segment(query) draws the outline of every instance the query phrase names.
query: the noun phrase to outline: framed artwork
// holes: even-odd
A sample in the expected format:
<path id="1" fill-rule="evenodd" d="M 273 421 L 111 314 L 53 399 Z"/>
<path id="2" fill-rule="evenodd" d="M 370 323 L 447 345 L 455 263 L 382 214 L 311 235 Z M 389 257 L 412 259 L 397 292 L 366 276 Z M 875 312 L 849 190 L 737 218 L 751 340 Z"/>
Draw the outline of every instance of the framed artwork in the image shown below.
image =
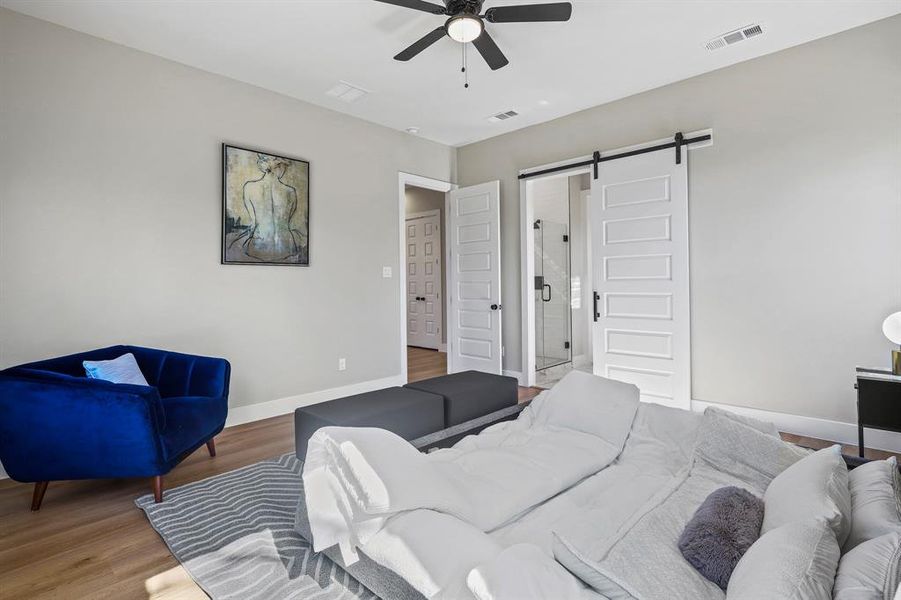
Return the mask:
<path id="1" fill-rule="evenodd" d="M 310 163 L 306 161 L 223 144 L 222 149 L 223 188 L 222 237 L 222 264 L 309 266 L 309 199 Z"/>

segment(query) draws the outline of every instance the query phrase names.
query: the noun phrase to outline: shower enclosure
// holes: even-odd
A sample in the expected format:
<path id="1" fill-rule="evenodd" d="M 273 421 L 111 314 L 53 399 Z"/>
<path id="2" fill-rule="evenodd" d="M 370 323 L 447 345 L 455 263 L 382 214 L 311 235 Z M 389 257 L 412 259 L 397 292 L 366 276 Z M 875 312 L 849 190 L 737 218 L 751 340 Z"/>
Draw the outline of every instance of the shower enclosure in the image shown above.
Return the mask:
<path id="1" fill-rule="evenodd" d="M 543 219 L 535 220 L 533 227 L 535 255 L 535 309 L 536 371 L 570 362 L 572 361 L 571 286 L 569 236 L 569 225 Z"/>

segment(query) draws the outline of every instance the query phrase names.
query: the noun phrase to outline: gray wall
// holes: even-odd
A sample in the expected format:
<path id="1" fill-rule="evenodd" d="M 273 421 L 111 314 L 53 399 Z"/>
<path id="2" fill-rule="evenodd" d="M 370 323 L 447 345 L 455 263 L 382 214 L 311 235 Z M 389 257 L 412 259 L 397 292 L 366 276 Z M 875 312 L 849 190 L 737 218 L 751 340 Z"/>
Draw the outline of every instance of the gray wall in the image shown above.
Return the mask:
<path id="1" fill-rule="evenodd" d="M 441 232 L 441 246 L 439 250 L 442 276 L 441 281 L 442 307 L 441 342 L 447 344 L 447 314 L 446 301 L 447 295 L 446 284 L 447 272 L 446 268 L 445 235 L 445 208 L 446 196 L 443 192 L 407 185 L 405 189 L 405 213 L 410 214 L 435 210 L 440 210 L 439 223 L 439 228 Z"/>
<path id="2" fill-rule="evenodd" d="M 0 9 L 0 200 L 0 366 L 122 342 L 228 357 L 233 363 L 232 406 L 245 405 L 399 374 L 400 315 L 397 277 L 404 271 L 398 263 L 398 170 L 450 181 L 454 172 L 455 150 L 257 88 Z M 311 267 L 220 266 L 220 143 L 224 141 L 311 160 Z M 382 279 L 382 265 L 394 267 L 395 278 Z M 337 372 L 337 358 L 347 357 L 347 371 Z"/>
<path id="3" fill-rule="evenodd" d="M 852 379 L 855 365 L 887 366 L 891 345 L 879 331 L 882 320 L 901 305 L 901 16 L 876 23 L 466 147 L 458 151 L 458 173 L 461 186 L 501 178 L 502 256 L 506 369 L 520 370 L 519 204 L 518 170 L 609 149 L 708 127 L 714 128 L 715 146 L 692 153 L 689 161 L 691 250 L 693 395 L 695 399 L 850 422 L 856 420 Z"/>

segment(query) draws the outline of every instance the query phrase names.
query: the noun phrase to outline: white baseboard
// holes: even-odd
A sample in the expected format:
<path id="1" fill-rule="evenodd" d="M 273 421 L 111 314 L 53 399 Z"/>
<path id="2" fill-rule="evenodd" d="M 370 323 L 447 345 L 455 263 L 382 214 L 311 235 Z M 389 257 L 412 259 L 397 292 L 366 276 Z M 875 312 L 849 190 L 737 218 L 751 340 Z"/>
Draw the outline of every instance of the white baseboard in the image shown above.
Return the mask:
<path id="1" fill-rule="evenodd" d="M 837 442 L 856 446 L 858 442 L 857 424 L 776 412 L 759 409 L 727 405 L 696 400 L 692 400 L 692 410 L 701 412 L 709 406 L 712 406 L 741 415 L 748 416 L 771 422 L 782 432 Z M 882 430 L 865 429 L 865 447 L 898 453 L 901 452 L 901 434 Z"/>
<path id="2" fill-rule="evenodd" d="M 520 386 L 524 386 L 522 373 L 518 371 L 508 370 L 503 370 L 502 373 L 505 376 L 512 377 L 516 378 Z"/>
<path id="3" fill-rule="evenodd" d="M 343 397 L 395 386 L 400 386 L 404 383 L 401 374 L 376 380 L 371 380 L 334 388 L 310 392 L 298 395 L 250 405 L 230 408 L 225 427 L 231 427 L 237 425 L 292 413 L 297 408 L 328 401 Z"/>

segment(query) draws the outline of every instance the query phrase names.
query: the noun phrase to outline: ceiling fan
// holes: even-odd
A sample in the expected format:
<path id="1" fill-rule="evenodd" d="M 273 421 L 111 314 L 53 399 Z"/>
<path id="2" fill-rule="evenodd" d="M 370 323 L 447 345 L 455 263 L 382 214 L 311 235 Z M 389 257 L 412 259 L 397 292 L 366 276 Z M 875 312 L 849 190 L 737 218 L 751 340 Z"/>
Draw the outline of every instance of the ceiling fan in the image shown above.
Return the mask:
<path id="1" fill-rule="evenodd" d="M 452 39 L 463 44 L 472 42 L 492 70 L 497 70 L 507 65 L 509 61 L 485 29 L 485 22 L 492 23 L 537 22 L 568 21 L 572 13 L 572 3 L 564 2 L 493 7 L 480 14 L 484 0 L 444 0 L 444 6 L 421 0 L 375 0 L 385 3 L 421 11 L 436 15 L 449 16 L 445 24 L 427 34 L 394 57 L 397 61 L 408 61 L 441 39 L 446 35 Z"/>

